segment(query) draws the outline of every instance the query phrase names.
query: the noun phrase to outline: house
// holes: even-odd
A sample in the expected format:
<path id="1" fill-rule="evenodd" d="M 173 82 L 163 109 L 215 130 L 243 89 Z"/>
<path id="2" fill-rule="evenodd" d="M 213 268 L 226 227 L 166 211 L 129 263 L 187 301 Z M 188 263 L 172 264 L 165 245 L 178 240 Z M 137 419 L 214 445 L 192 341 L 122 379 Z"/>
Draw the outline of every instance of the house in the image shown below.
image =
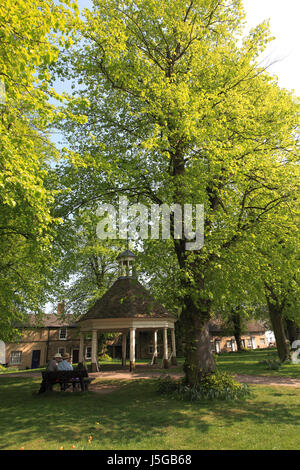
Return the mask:
<path id="1" fill-rule="evenodd" d="M 246 333 L 241 335 L 241 341 L 243 349 L 254 349 L 265 348 L 269 346 L 266 336 L 266 327 L 262 321 L 251 320 L 246 323 Z M 236 351 L 237 347 L 236 342 L 234 336 L 229 336 L 224 334 L 222 330 L 222 321 L 217 319 L 211 321 L 209 329 L 211 338 L 211 342 L 212 350 L 217 353 L 224 352 Z"/>
<path id="2" fill-rule="evenodd" d="M 34 314 L 28 316 L 28 321 L 23 325 L 19 325 L 21 332 L 21 336 L 14 342 L 7 343 L 5 348 L 6 364 L 21 369 L 32 369 L 44 366 L 58 352 L 62 354 L 69 353 L 74 363 L 78 362 L 79 348 L 79 335 L 77 325 L 75 324 L 73 315 L 63 315 L 59 303 L 58 314 L 45 314 L 43 318 L 37 321 Z M 87 340 L 85 353 L 86 359 L 89 360 L 91 351 L 89 342 Z"/>

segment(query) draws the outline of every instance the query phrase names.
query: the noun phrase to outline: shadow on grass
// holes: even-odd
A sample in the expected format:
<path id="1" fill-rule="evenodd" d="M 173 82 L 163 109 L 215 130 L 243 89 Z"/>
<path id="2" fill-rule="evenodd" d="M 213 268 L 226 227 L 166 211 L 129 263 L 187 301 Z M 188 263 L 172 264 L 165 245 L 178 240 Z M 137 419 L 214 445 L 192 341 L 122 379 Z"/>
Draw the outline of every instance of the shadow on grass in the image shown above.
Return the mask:
<path id="1" fill-rule="evenodd" d="M 144 448 L 152 442 L 162 442 L 172 427 L 182 436 L 182 444 L 189 448 L 187 433 L 194 433 L 199 436 L 204 435 L 215 423 L 220 422 L 229 429 L 234 423 L 246 421 L 259 425 L 263 424 L 276 425 L 288 424 L 299 425 L 299 404 L 297 400 L 297 392 L 279 392 L 278 389 L 266 390 L 266 400 L 256 400 L 256 391 L 246 402 L 212 402 L 190 403 L 175 400 L 156 394 L 156 380 L 141 380 L 128 383 L 120 382 L 120 388 L 112 393 L 104 395 L 94 392 L 80 393 L 64 393 L 56 391 L 40 395 L 32 395 L 39 389 L 39 380 L 26 378 L 6 378 L 1 383 L 0 397 L 1 403 L 1 419 L 0 448 L 17 449 L 26 442 L 41 442 L 41 448 L 47 448 L 47 441 L 50 449 L 63 443 L 87 442 L 89 434 L 105 449 L 121 448 L 126 445 L 130 448 Z M 289 400 L 284 399 L 289 394 Z M 293 394 L 296 398 L 292 399 Z"/>
<path id="2" fill-rule="evenodd" d="M 38 389 L 37 380 L 21 378 L 16 379 L 3 380 L 0 395 L 2 406 L 1 419 L 0 448 L 18 448 L 28 440 L 32 441 L 41 439 L 50 443 L 70 442 L 74 443 L 83 439 L 87 441 L 89 435 L 101 442 L 108 448 L 132 441 L 137 447 L 142 442 L 161 436 L 163 429 L 170 426 L 185 427 L 189 425 L 189 416 L 182 414 L 182 404 L 173 402 L 168 406 L 168 400 L 156 394 L 153 383 L 149 384 L 149 380 L 125 384 L 121 382 L 121 388 L 110 394 L 104 395 L 94 392 L 80 393 L 64 393 L 55 390 L 41 395 L 32 395 Z M 199 420 L 197 426 L 200 432 L 206 432 L 207 425 Z"/>

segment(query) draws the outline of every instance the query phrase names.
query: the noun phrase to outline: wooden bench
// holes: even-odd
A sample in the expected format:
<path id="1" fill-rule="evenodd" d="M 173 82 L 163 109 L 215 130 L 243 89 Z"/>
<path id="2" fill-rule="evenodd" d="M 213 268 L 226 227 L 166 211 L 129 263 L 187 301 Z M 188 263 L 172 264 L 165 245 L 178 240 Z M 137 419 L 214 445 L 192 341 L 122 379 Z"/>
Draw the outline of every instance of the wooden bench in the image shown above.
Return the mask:
<path id="1" fill-rule="evenodd" d="M 79 389 L 82 391 L 87 391 L 90 383 L 93 379 L 89 378 L 87 371 L 83 370 L 78 371 L 76 370 L 61 371 L 47 372 L 45 371 L 41 372 L 43 380 L 41 386 L 39 393 L 42 393 L 52 389 L 55 384 L 60 384 L 61 391 L 65 391 L 72 386 L 74 391 Z"/>

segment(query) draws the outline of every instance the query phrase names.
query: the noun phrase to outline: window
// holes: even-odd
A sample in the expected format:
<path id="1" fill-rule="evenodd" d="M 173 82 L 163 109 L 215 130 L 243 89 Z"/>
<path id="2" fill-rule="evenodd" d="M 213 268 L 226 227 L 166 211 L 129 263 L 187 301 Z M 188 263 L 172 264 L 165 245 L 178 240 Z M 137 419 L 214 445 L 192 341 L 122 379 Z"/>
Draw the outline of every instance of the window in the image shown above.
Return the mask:
<path id="1" fill-rule="evenodd" d="M 241 343 L 242 348 L 245 348 L 245 340 L 243 339 L 242 338 Z"/>
<path id="2" fill-rule="evenodd" d="M 60 328 L 59 333 L 59 339 L 61 340 L 65 340 L 67 337 L 67 329 L 65 326 L 64 328 Z"/>
<path id="3" fill-rule="evenodd" d="M 231 341 L 227 341 L 226 344 L 227 348 L 230 349 L 232 348 L 232 342 Z"/>
<path id="4" fill-rule="evenodd" d="M 253 339 L 249 338 L 247 340 L 247 347 L 252 348 L 252 340 Z"/>
<path id="5" fill-rule="evenodd" d="M 260 338 L 260 344 L 263 345 L 265 344 L 265 339 L 264 338 Z"/>
<path id="6" fill-rule="evenodd" d="M 12 351 L 11 354 L 10 359 L 10 363 L 15 365 L 17 364 L 21 364 L 22 352 L 20 351 Z"/>
<path id="7" fill-rule="evenodd" d="M 86 352 L 85 357 L 87 360 L 91 359 L 92 348 L 90 347 L 86 347 Z"/>
<path id="8" fill-rule="evenodd" d="M 65 348 L 59 348 L 58 351 L 61 355 L 64 355 L 65 353 Z"/>

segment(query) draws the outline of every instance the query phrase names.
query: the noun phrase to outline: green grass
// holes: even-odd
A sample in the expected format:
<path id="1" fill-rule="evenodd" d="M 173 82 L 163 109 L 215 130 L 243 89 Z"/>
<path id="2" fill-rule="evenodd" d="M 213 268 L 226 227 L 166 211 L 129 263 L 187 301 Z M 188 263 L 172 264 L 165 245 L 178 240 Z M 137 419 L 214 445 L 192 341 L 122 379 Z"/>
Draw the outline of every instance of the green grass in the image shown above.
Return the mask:
<path id="1" fill-rule="evenodd" d="M 271 359 L 279 360 L 276 349 L 266 350 L 255 350 L 238 353 L 239 352 L 231 353 L 224 353 L 219 355 L 217 359 L 217 365 L 219 370 L 231 373 L 238 374 L 260 375 L 269 376 L 276 376 L 296 378 L 300 378 L 300 364 L 286 363 L 288 364 L 282 364 L 279 370 L 269 370 L 266 365 L 258 363 L 261 361 Z"/>
<path id="2" fill-rule="evenodd" d="M 16 450 L 22 447 L 28 450 L 58 450 L 61 446 L 66 450 L 72 449 L 72 444 L 77 449 L 89 449 L 94 450 L 105 449 L 170 450 L 199 449 L 299 449 L 300 406 L 299 408 L 300 388 L 251 386 L 252 396 L 244 402 L 213 402 L 189 403 L 173 400 L 156 393 L 156 380 L 119 381 L 120 388 L 108 394 L 101 394 L 90 391 L 86 393 L 63 393 L 56 391 L 41 395 L 33 395 L 38 390 L 40 381 L 36 378 L 12 377 L 7 376 L 0 379 L 1 418 L 0 423 L 0 449 Z"/>

